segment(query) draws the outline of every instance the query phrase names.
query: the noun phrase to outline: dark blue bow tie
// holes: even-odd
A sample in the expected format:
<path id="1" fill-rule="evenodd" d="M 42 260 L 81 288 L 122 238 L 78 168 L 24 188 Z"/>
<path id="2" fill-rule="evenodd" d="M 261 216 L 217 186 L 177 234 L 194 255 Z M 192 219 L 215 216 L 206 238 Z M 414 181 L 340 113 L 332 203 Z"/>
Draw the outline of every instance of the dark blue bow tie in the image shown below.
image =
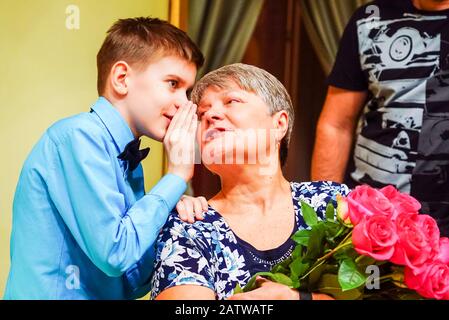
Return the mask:
<path id="1" fill-rule="evenodd" d="M 127 144 L 124 150 L 118 157 L 120 159 L 124 161 L 128 161 L 128 167 L 130 171 L 133 171 L 139 164 L 142 160 L 146 158 L 150 150 L 150 147 L 140 150 L 140 144 L 141 142 L 139 138 L 137 138 Z"/>

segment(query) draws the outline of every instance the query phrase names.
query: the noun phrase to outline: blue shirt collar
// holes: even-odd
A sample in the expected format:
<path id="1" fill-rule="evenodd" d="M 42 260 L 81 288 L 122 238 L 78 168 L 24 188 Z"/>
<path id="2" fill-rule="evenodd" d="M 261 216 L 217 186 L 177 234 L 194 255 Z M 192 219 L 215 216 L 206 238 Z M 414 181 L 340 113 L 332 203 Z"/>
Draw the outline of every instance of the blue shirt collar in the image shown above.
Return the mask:
<path id="1" fill-rule="evenodd" d="M 124 150 L 126 145 L 135 138 L 129 126 L 121 115 L 118 111 L 105 97 L 100 97 L 91 108 L 98 116 L 108 130 L 120 152 Z"/>

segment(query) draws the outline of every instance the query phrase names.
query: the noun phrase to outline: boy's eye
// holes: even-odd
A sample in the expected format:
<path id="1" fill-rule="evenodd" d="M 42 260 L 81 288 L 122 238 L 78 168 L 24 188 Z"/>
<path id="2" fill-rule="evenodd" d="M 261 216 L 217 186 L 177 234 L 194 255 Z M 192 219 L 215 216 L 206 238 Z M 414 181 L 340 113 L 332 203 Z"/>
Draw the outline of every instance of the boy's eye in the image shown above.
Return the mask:
<path id="1" fill-rule="evenodd" d="M 178 84 L 178 81 L 174 80 L 170 80 L 168 81 L 171 88 L 177 88 Z"/>

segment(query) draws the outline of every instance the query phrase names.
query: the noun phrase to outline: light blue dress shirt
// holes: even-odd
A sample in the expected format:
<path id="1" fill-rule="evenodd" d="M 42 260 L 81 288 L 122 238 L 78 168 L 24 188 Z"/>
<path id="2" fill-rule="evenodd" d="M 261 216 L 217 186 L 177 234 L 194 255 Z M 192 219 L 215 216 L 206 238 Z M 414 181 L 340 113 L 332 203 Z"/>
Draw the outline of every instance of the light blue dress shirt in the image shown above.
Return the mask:
<path id="1" fill-rule="evenodd" d="M 166 174 L 148 194 L 144 193 L 143 171 L 141 164 L 132 172 L 127 169 L 128 163 L 116 158 L 134 137 L 129 127 L 116 109 L 105 98 L 100 97 L 88 113 L 84 113 L 59 121 L 49 128 L 33 149 L 24 164 L 16 190 L 13 207 L 13 222 L 11 238 L 11 265 L 4 298 L 9 299 L 130 299 L 142 296 L 148 292 L 154 257 L 154 243 L 169 214 L 187 187 L 185 181 L 176 175 Z"/>

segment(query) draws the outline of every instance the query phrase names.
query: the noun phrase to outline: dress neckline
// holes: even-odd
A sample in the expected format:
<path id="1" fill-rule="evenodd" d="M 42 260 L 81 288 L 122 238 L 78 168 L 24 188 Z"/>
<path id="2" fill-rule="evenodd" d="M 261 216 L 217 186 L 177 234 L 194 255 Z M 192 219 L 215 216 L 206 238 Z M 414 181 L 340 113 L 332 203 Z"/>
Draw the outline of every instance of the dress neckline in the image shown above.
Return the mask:
<path id="1" fill-rule="evenodd" d="M 293 182 L 289 182 L 291 198 L 292 198 L 293 209 L 295 218 L 293 227 L 291 232 L 288 238 L 280 245 L 274 248 L 269 249 L 265 250 L 260 250 L 256 248 L 250 243 L 239 237 L 236 233 L 230 226 L 226 220 L 220 212 L 210 205 L 208 205 L 209 209 L 220 219 L 222 220 L 224 225 L 230 230 L 236 239 L 237 243 L 248 250 L 260 257 L 266 256 L 270 256 L 279 252 L 283 253 L 283 251 L 288 250 L 292 243 L 291 237 L 295 234 L 298 229 L 298 221 L 299 207 L 295 201 L 295 199 L 293 195 L 294 191 L 293 186 L 292 187 Z"/>

